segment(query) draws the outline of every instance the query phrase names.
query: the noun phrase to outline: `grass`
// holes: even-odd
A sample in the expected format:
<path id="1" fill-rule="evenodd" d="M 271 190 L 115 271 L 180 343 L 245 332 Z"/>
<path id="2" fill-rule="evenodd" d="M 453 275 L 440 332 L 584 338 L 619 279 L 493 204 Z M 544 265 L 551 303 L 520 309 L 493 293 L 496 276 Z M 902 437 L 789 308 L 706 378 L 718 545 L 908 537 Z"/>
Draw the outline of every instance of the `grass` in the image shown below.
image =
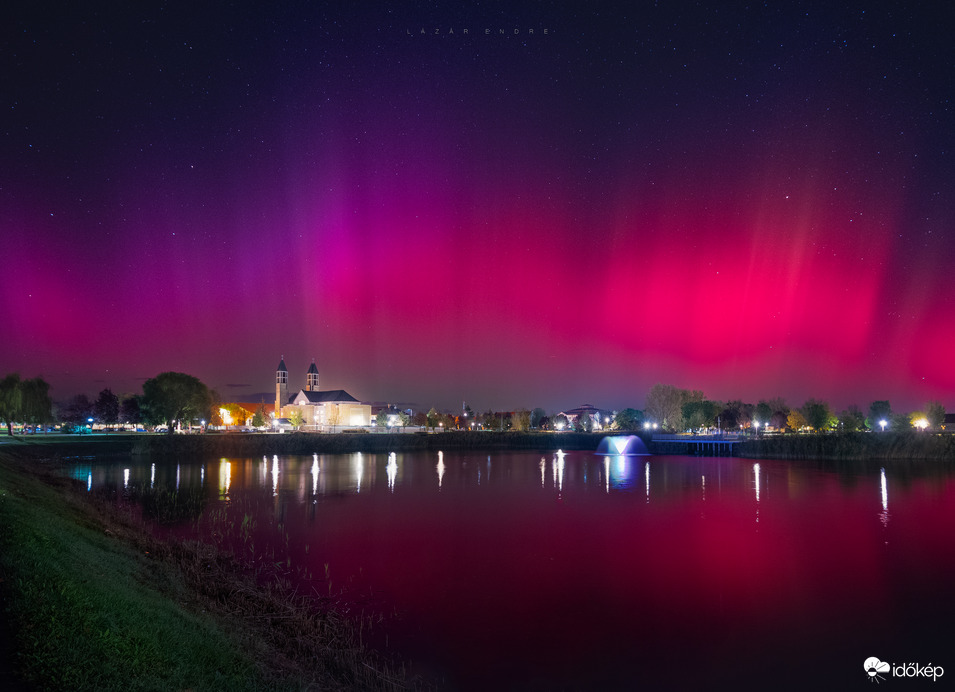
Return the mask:
<path id="1" fill-rule="evenodd" d="M 325 603 L 297 595 L 279 580 L 265 583 L 211 545 L 157 541 L 145 528 L 93 505 L 71 490 L 71 482 L 26 471 L 28 463 L 11 446 L 0 452 L 0 569 L 7 621 L 14 646 L 11 664 L 19 679 L 37 690 L 266 690 L 303 689 L 403 689 L 410 685 L 378 663 L 373 655 L 357 646 L 348 624 Z"/>

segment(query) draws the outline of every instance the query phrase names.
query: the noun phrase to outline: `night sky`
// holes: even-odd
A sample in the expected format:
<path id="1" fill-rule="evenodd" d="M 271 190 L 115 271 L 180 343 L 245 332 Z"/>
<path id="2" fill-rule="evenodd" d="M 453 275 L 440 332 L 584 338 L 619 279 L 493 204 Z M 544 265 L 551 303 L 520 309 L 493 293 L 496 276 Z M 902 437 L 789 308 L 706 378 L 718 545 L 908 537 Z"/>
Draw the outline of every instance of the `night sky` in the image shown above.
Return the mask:
<path id="1" fill-rule="evenodd" d="M 955 409 L 955 299 L 950 282 L 955 263 L 955 21 L 950 9 L 926 10 L 907 3 L 655 3 L 639 2 L 359 3 L 61 3 L 19 3 L 0 21 L 0 371 L 46 378 L 56 400 L 109 387 L 116 393 L 139 391 L 144 380 L 168 369 L 193 374 L 231 400 L 274 389 L 274 369 L 284 355 L 293 389 L 304 386 L 305 371 L 315 357 L 323 389 L 344 388 L 361 400 L 415 402 L 422 407 L 562 410 L 587 402 L 605 408 L 642 407 L 649 386 L 659 382 L 700 390 L 715 399 L 784 397 L 794 407 L 815 396 L 837 408 L 888 398 L 896 410 L 913 410 L 931 398 Z"/>

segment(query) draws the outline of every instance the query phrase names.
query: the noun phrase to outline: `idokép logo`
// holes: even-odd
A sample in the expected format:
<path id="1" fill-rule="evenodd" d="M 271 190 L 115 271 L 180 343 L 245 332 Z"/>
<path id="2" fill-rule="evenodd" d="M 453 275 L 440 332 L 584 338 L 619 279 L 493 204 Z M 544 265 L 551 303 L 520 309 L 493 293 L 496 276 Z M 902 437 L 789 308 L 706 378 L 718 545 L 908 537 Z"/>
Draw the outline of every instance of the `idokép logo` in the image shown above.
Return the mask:
<path id="1" fill-rule="evenodd" d="M 917 663 L 910 663 L 897 665 L 882 661 L 875 657 L 868 657 L 864 663 L 864 668 L 870 681 L 878 683 L 886 679 L 885 675 L 890 673 L 892 677 L 913 678 L 924 677 L 934 682 L 944 675 L 944 669 L 940 666 L 934 666 L 930 663 L 924 666 Z"/>

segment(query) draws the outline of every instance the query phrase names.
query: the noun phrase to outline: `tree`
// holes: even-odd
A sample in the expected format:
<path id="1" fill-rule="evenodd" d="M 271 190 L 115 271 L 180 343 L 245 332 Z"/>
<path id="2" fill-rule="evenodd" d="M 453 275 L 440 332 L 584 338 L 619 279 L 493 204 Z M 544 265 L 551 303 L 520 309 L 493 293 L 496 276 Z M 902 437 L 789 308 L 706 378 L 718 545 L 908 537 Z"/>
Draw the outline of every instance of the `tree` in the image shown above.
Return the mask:
<path id="1" fill-rule="evenodd" d="M 66 405 L 62 410 L 60 416 L 61 420 L 77 425 L 86 425 L 89 419 L 93 417 L 94 413 L 93 403 L 91 402 L 86 394 L 78 394 L 70 399 Z"/>
<path id="2" fill-rule="evenodd" d="M 123 423 L 130 424 L 137 424 L 142 422 L 142 414 L 140 405 L 141 395 L 130 395 L 123 398 L 120 404 L 119 418 Z"/>
<path id="3" fill-rule="evenodd" d="M 542 422 L 546 417 L 546 413 L 544 409 L 539 407 L 535 407 L 531 412 L 530 424 L 531 428 L 537 429 L 542 426 Z"/>
<path id="4" fill-rule="evenodd" d="M 427 413 L 420 411 L 413 415 L 411 420 L 413 425 L 417 427 L 425 427 L 427 424 Z"/>
<path id="5" fill-rule="evenodd" d="M 816 431 L 823 431 L 827 429 L 829 421 L 830 415 L 829 407 L 827 403 L 812 398 L 806 401 L 801 411 L 809 427 Z"/>
<path id="6" fill-rule="evenodd" d="M 839 415 L 839 421 L 842 431 L 847 432 L 854 432 L 862 430 L 865 426 L 865 417 L 857 405 L 851 405 Z"/>
<path id="7" fill-rule="evenodd" d="M 111 426 L 117 422 L 119 417 L 119 399 L 108 387 L 100 392 L 98 397 L 94 405 L 94 417 L 98 422 L 107 426 Z"/>
<path id="8" fill-rule="evenodd" d="M 303 423 L 304 417 L 301 411 L 297 409 L 295 409 L 290 412 L 289 419 L 290 423 L 293 428 L 298 429 Z"/>
<path id="9" fill-rule="evenodd" d="M 400 411 L 398 414 L 398 419 L 399 425 L 403 428 L 408 426 L 411 422 L 411 418 L 405 411 Z"/>
<path id="10" fill-rule="evenodd" d="M 574 427 L 576 431 L 585 432 L 591 432 L 593 429 L 594 421 L 592 415 L 586 412 L 583 412 L 577 416 Z"/>
<path id="11" fill-rule="evenodd" d="M 426 414 L 427 425 L 433 432 L 438 422 L 438 413 L 433 406 Z"/>
<path id="12" fill-rule="evenodd" d="M 656 384 L 650 390 L 647 396 L 645 411 L 648 418 L 659 423 L 661 428 L 672 430 L 680 430 L 684 428 L 682 412 L 682 405 L 699 395 L 702 400 L 702 393 L 679 389 L 672 385 Z"/>
<path id="13" fill-rule="evenodd" d="M 892 416 L 892 412 L 889 400 L 878 400 L 871 403 L 869 409 L 869 414 L 865 422 L 868 427 L 873 430 L 882 430 L 881 420 L 888 422 Z"/>
<path id="14" fill-rule="evenodd" d="M 339 405 L 332 404 L 326 407 L 327 413 L 327 423 L 334 428 L 341 423 L 341 410 Z"/>
<path id="15" fill-rule="evenodd" d="M 796 409 L 791 409 L 787 418 L 787 425 L 792 431 L 797 432 L 801 429 L 807 426 L 807 422 L 802 412 Z"/>
<path id="16" fill-rule="evenodd" d="M 757 404 L 754 410 L 753 419 L 758 422 L 763 426 L 768 425 L 771 421 L 772 417 L 775 412 L 768 402 L 764 400 L 760 400 Z"/>
<path id="17" fill-rule="evenodd" d="M 221 398 L 219 394 L 216 390 L 210 390 L 210 407 L 208 421 L 211 426 L 219 427 L 224 425 L 221 412 L 223 407 Z"/>
<path id="18" fill-rule="evenodd" d="M 47 423 L 52 421 L 52 401 L 49 395 L 50 385 L 38 377 L 22 381 L 20 386 L 22 395 L 22 404 L 21 417 L 23 423 L 35 425 Z"/>
<path id="19" fill-rule="evenodd" d="M 681 410 L 685 426 L 694 429 L 711 426 L 715 421 L 721 410 L 717 402 L 704 400 L 700 401 L 688 401 L 681 406 Z"/>
<path id="20" fill-rule="evenodd" d="M 22 392 L 20 386 L 20 378 L 18 373 L 12 373 L 5 376 L 0 383 L 0 418 L 7 425 L 7 435 L 13 437 L 12 428 L 12 422 L 19 422 L 20 414 L 22 406 Z"/>
<path id="21" fill-rule="evenodd" d="M 525 409 L 521 409 L 516 412 L 513 418 L 514 429 L 518 431 L 526 431 L 530 429 L 531 425 L 531 412 Z"/>
<path id="22" fill-rule="evenodd" d="M 911 430 L 912 426 L 912 422 L 909 416 L 903 413 L 893 413 L 889 419 L 889 428 L 899 432 L 906 430 Z"/>
<path id="23" fill-rule="evenodd" d="M 613 429 L 620 431 L 634 431 L 639 429 L 642 424 L 643 418 L 643 412 L 632 408 L 625 408 L 617 413 L 614 418 Z"/>
<path id="24" fill-rule="evenodd" d="M 165 423 L 171 435 L 174 430 L 175 421 L 188 424 L 193 418 L 201 417 L 209 420 L 212 397 L 208 388 L 198 379 L 190 375 L 177 372 L 164 372 L 146 381 L 143 386 L 143 397 L 142 404 L 148 420 L 154 424 Z"/>
<path id="25" fill-rule="evenodd" d="M 552 421 L 552 425 L 553 429 L 558 431 L 567 429 L 569 425 L 569 422 L 567 418 L 564 414 L 558 414 L 553 417 Z"/>
<path id="26" fill-rule="evenodd" d="M 261 403 L 256 409 L 253 415 L 252 420 L 252 426 L 258 428 L 264 427 L 266 424 L 266 417 L 264 407 Z"/>
<path id="27" fill-rule="evenodd" d="M 944 407 L 939 401 L 931 401 L 926 403 L 925 408 L 925 412 L 926 418 L 931 429 L 940 431 L 944 423 L 946 412 Z"/>
<path id="28" fill-rule="evenodd" d="M 388 427 L 388 421 L 390 410 L 387 408 L 382 408 L 378 413 L 375 418 L 375 424 L 377 428 L 383 429 Z"/>

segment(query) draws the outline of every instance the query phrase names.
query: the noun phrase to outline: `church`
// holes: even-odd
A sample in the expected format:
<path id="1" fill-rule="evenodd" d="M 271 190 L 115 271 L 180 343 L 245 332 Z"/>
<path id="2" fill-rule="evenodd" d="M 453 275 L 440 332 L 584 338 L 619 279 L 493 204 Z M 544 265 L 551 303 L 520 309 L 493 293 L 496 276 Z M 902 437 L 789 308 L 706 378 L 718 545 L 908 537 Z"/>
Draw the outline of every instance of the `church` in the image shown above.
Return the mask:
<path id="1" fill-rule="evenodd" d="M 343 389 L 323 391 L 319 390 L 319 374 L 314 359 L 306 374 L 305 388 L 290 396 L 288 389 L 288 371 L 283 357 L 280 361 L 276 374 L 276 398 L 275 402 L 276 420 L 283 418 L 291 418 L 295 412 L 301 415 L 302 423 L 305 430 L 331 431 L 345 427 L 365 427 L 371 425 L 371 406 L 360 402 Z"/>

